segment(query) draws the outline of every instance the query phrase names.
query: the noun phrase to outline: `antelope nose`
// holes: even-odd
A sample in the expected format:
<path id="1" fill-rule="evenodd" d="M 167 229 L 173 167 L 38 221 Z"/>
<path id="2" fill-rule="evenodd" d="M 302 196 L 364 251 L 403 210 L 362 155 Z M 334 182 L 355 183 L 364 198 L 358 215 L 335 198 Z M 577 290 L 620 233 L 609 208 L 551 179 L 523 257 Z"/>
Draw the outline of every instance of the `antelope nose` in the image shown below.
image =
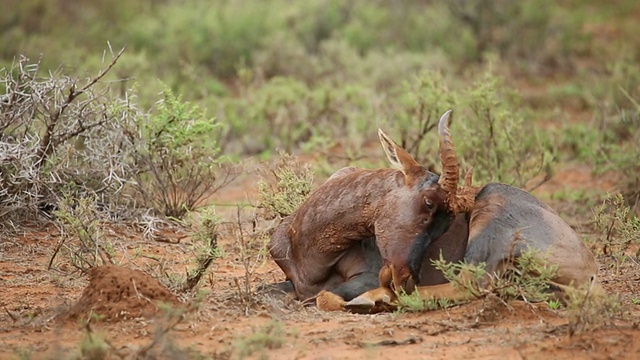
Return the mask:
<path id="1" fill-rule="evenodd" d="M 393 271 L 393 280 L 391 284 L 393 290 L 396 291 L 403 290 L 407 293 L 411 293 L 415 289 L 416 283 L 412 276 L 411 276 L 410 272 L 408 268 L 402 268 L 397 271 Z"/>
<path id="2" fill-rule="evenodd" d="M 405 291 L 409 294 L 413 292 L 414 291 L 416 287 L 416 283 L 412 276 L 411 276 L 406 279 L 404 286 Z"/>

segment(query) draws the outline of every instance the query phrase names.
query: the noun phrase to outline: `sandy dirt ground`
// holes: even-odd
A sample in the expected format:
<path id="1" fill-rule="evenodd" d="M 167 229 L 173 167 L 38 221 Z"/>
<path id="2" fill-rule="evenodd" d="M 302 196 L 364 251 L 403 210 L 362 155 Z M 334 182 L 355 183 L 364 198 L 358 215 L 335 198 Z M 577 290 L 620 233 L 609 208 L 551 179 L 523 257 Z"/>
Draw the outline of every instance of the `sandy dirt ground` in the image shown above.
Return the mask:
<path id="1" fill-rule="evenodd" d="M 238 239 L 236 206 L 218 206 L 219 212 L 228 222 L 220 227 L 219 245 L 224 251 L 224 257 L 216 259 L 199 288 L 208 293 L 180 319 L 178 311 L 195 302 L 193 294 L 170 294 L 156 278 L 168 286 L 194 264 L 193 242 L 182 233 L 165 228 L 156 239 L 147 238 L 133 226 L 105 226 L 105 232 L 112 240 L 117 251 L 117 264 L 127 268 L 101 269 L 85 276 L 77 272 L 62 254 L 57 256 L 52 267 L 47 267 L 60 234 L 54 226 L 37 227 L 13 238 L 4 239 L 0 245 L 0 359 L 67 359 L 80 357 L 80 349 L 87 339 L 106 339 L 108 358 L 176 358 L 240 359 L 245 358 L 301 359 L 545 359 L 640 359 L 640 304 L 640 267 L 631 261 L 617 271 L 606 257 L 599 257 L 602 284 L 609 294 L 620 294 L 623 312 L 616 318 L 608 320 L 595 329 L 570 334 L 570 317 L 565 309 L 551 309 L 546 303 L 532 304 L 516 301 L 505 305 L 492 300 L 478 300 L 448 309 L 418 313 L 388 313 L 369 315 L 322 312 L 294 301 L 280 300 L 246 291 L 260 285 L 283 280 L 283 275 L 273 262 L 254 253 L 248 262 L 242 255 L 243 246 Z M 534 193 L 561 211 L 572 208 L 571 201 L 555 200 L 549 195 L 566 186 L 611 190 L 611 180 L 592 177 L 588 167 L 566 166 Z M 212 201 L 221 204 L 256 203 L 255 176 L 247 175 L 215 195 Z M 589 237 L 586 217 L 575 216 L 567 219 L 582 234 Z M 240 222 L 249 230 L 252 208 L 243 208 Z M 156 307 L 152 300 L 161 300 L 174 305 Z M 99 318 L 88 314 L 92 307 L 103 315 Z M 85 358 L 101 358 L 85 351 Z"/>

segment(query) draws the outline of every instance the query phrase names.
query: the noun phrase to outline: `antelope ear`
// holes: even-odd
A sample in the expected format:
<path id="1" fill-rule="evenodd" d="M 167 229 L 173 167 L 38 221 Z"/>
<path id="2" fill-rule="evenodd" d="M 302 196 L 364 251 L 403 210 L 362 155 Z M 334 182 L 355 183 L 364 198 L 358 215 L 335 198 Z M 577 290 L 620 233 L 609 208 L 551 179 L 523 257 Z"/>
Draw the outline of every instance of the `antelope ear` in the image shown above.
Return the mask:
<path id="1" fill-rule="evenodd" d="M 380 129 L 378 129 L 379 137 L 384 151 L 392 165 L 403 172 L 405 176 L 409 176 L 412 172 L 411 170 L 417 167 L 421 167 L 419 163 L 404 149 L 397 144 Z"/>

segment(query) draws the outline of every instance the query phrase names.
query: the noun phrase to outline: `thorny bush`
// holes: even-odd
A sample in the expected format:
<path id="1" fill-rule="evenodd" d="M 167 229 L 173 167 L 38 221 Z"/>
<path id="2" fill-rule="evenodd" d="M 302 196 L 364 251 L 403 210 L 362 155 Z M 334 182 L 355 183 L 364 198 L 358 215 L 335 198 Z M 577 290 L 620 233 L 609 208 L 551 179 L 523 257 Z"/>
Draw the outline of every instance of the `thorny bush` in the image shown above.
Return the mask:
<path id="1" fill-rule="evenodd" d="M 114 216 L 128 213 L 116 205 L 130 176 L 136 171 L 135 164 L 130 160 L 132 148 L 128 138 L 122 132 L 123 127 L 131 126 L 134 119 L 123 109 L 129 100 L 109 96 L 109 87 L 99 82 L 116 62 L 123 52 L 113 55 L 112 61 L 95 77 L 82 81 L 51 72 L 44 77 L 39 74 L 39 62 L 31 63 L 26 57 L 21 57 L 9 68 L 0 68 L 0 83 L 3 87 L 0 97 L 0 196 L 0 227 L 15 226 L 27 220 L 36 220 L 56 209 L 63 193 L 76 197 L 93 196 L 104 210 Z"/>
<path id="2" fill-rule="evenodd" d="M 83 81 L 56 73 L 40 76 L 40 62 L 31 63 L 26 57 L 21 57 L 9 68 L 0 68 L 0 83 L 3 87 L 0 97 L 0 227 L 5 231 L 23 224 L 49 217 L 59 206 L 63 196 L 77 199 L 90 198 L 94 200 L 101 216 L 110 220 L 135 218 L 152 208 L 155 215 L 181 217 L 194 208 L 204 196 L 212 194 L 229 181 L 235 173 L 235 168 L 220 168 L 223 159 L 217 138 L 218 124 L 201 110 L 167 91 L 155 111 L 146 113 L 136 106 L 134 97 L 125 92 L 122 96 L 113 95 L 109 83 L 102 80 L 123 54 L 120 50 L 96 76 Z"/>

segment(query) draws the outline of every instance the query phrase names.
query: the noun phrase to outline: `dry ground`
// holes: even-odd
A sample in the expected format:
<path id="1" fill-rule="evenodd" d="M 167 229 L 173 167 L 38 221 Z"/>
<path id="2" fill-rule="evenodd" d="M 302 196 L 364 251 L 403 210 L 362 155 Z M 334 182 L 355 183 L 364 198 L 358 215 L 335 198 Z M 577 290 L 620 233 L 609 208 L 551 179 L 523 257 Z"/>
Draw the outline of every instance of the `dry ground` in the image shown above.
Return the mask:
<path id="1" fill-rule="evenodd" d="M 124 320 L 117 316 L 101 321 L 92 320 L 89 327 L 82 325 L 85 315 L 75 307 L 89 283 L 88 277 L 79 274 L 60 256 L 53 269 L 46 269 L 58 236 L 53 226 L 26 232 L 23 236 L 2 241 L 0 248 L 0 358 L 64 359 L 77 357 L 82 338 L 89 332 L 104 335 L 111 347 L 110 358 L 131 358 L 152 345 L 146 354 L 152 358 L 241 358 L 254 349 L 250 357 L 287 359 L 371 359 L 395 357 L 405 359 L 423 358 L 436 359 L 640 359 L 639 305 L 634 304 L 640 299 L 640 270 L 636 263 L 629 263 L 616 275 L 608 260 L 600 257 L 601 277 L 606 291 L 621 295 L 624 311 L 622 316 L 595 330 L 570 336 L 566 311 L 549 309 L 547 304 L 511 303 L 509 307 L 481 299 L 452 309 L 418 313 L 399 313 L 368 315 L 341 313 L 323 313 L 295 302 L 285 303 L 261 296 L 251 299 L 243 298 L 246 278 L 236 231 L 231 231 L 236 215 L 236 207 L 219 207 L 219 212 L 231 223 L 223 226 L 219 244 L 227 254 L 211 266 L 209 278 L 203 280 L 201 288 L 209 292 L 198 309 L 191 312 L 164 336 L 158 335 L 158 329 L 166 328 L 170 318 L 159 313 L 136 311 L 140 308 L 130 304 L 116 314 L 133 316 Z M 121 265 L 141 270 L 167 282 L 193 264 L 192 243 L 181 234 L 166 230 L 160 241 L 145 238 L 131 228 L 109 226 L 108 233 L 114 238 Z M 564 187 L 611 190 L 611 181 L 592 177 L 588 168 L 569 165 L 535 193 L 561 211 L 573 206 L 571 202 L 554 200 L 548 195 Z M 228 203 L 255 201 L 255 185 L 249 176 L 219 193 L 212 201 Z M 249 277 L 252 286 L 282 280 L 282 274 L 271 260 L 259 264 Z M 115 279 L 92 284 L 88 290 L 99 302 L 112 300 L 124 291 Z M 586 218 L 578 216 L 567 220 L 584 234 L 587 230 Z M 132 277 L 141 282 L 147 281 L 120 269 L 123 282 Z M 153 297 L 154 292 L 143 294 L 139 286 L 134 286 L 139 298 Z M 181 301 L 192 301 L 194 297 L 182 295 Z M 69 315 L 69 308 L 80 320 Z M 109 294 L 98 300 L 100 294 Z"/>

